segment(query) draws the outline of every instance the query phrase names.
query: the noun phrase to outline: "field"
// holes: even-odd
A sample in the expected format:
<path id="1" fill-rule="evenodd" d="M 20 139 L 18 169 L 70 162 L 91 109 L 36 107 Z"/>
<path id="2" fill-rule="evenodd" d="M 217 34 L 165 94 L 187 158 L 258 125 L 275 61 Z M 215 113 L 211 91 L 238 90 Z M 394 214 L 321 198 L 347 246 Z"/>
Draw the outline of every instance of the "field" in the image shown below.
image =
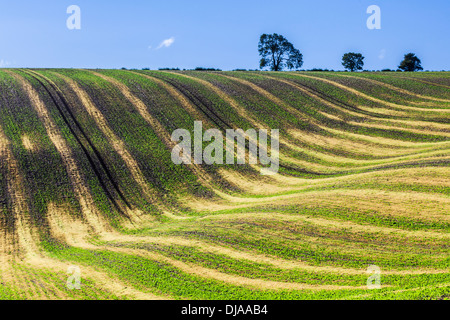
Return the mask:
<path id="1" fill-rule="evenodd" d="M 0 77 L 0 299 L 450 299 L 450 72 L 388 73 L 300 72 L 237 72 L 39 69 L 1 69 Z M 280 129 L 280 168 L 278 174 L 270 176 L 259 175 L 260 165 L 176 165 L 171 161 L 172 132 L 180 127 L 193 132 L 195 120 L 202 120 L 204 128 Z M 373 264 L 380 269 L 381 289 L 368 289 L 368 269 Z M 69 266 L 78 266 L 82 287 L 73 289 L 67 286 Z"/>

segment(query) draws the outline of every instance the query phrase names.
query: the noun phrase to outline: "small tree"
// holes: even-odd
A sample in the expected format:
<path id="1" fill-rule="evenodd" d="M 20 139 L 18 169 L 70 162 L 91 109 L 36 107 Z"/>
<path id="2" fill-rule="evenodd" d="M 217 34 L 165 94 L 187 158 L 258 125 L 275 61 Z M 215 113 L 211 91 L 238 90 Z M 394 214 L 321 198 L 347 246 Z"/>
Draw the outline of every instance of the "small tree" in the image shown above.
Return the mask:
<path id="1" fill-rule="evenodd" d="M 342 64 L 344 67 L 352 72 L 363 69 L 364 61 L 363 63 L 364 58 L 361 53 L 357 53 L 349 52 L 350 53 L 345 53 L 342 58 Z"/>
<path id="2" fill-rule="evenodd" d="M 298 49 L 294 48 L 294 46 L 281 35 L 275 34 L 265 34 L 261 35 L 258 50 L 261 57 L 260 64 L 260 69 L 269 66 L 272 71 L 281 71 L 285 66 L 289 69 L 299 69 L 303 64 L 303 56 Z"/>
<path id="3" fill-rule="evenodd" d="M 413 53 L 409 53 L 404 55 L 404 59 L 403 60 L 400 64 L 398 68 L 403 71 L 408 71 L 412 72 L 420 70 L 423 70 L 420 59 Z"/>

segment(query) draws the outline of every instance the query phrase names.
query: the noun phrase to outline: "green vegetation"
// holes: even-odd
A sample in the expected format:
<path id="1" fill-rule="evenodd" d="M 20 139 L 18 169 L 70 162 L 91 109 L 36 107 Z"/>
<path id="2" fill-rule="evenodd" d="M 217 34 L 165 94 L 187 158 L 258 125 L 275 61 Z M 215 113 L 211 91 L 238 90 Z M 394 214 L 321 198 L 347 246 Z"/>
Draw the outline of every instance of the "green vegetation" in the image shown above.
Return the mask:
<path id="1" fill-rule="evenodd" d="M 450 219 L 450 184 L 448 180 L 450 155 L 450 72 L 399 73 L 279 72 L 236 71 L 224 72 L 209 68 L 186 71 L 167 67 L 160 70 L 84 70 L 68 69 L 4 70 L 0 72 L 0 254 L 2 261 L 0 271 L 0 299 L 142 299 L 151 298 L 184 299 L 446 299 L 450 296 Z M 215 128 L 224 133 L 231 128 L 254 129 L 267 128 L 280 129 L 280 171 L 275 177 L 259 175 L 259 165 L 175 165 L 171 158 L 173 131 L 182 127 L 193 135 L 194 121 L 202 121 L 204 130 Z M 381 270 L 381 290 L 367 289 L 367 267 L 376 264 Z M 69 265 L 80 266 L 82 289 L 70 290 L 66 286 Z"/>

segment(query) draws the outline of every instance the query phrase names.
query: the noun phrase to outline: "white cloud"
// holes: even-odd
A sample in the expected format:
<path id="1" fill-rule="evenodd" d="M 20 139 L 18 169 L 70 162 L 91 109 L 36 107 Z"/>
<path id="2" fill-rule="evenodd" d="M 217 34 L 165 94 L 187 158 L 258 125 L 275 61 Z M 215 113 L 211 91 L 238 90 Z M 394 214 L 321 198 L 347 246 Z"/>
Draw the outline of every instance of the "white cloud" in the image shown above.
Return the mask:
<path id="1" fill-rule="evenodd" d="M 176 38 L 172 37 L 170 38 L 165 40 L 161 42 L 159 46 L 156 49 L 156 50 L 160 49 L 164 47 L 169 47 L 174 43 L 175 39 Z"/>
<path id="2" fill-rule="evenodd" d="M 386 49 L 382 49 L 379 54 L 378 58 L 381 60 L 385 58 L 386 54 Z"/>

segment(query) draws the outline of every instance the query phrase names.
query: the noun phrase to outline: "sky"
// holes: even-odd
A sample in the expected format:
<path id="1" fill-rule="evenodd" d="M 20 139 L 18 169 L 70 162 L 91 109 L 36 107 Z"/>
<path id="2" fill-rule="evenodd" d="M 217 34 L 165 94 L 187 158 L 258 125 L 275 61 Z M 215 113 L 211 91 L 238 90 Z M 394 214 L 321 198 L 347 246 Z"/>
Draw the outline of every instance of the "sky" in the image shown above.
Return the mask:
<path id="1" fill-rule="evenodd" d="M 262 33 L 278 33 L 287 38 L 303 55 L 304 63 L 302 69 L 322 68 L 342 70 L 341 58 L 345 52 L 361 52 L 365 57 L 364 70 L 396 69 L 405 54 L 412 51 L 421 59 L 424 70 L 450 70 L 450 0 L 444 0 L 276 0 L 158 0 L 94 0 L 41 0 L 0 0 L 0 67 L 60 68 L 145 68 L 156 69 L 166 67 L 183 68 L 208 67 L 219 68 L 223 70 L 259 68 L 258 40 Z M 380 7 L 381 29 L 368 29 L 366 21 L 372 15 L 366 12 L 370 4 Z M 71 4 L 80 7 L 80 29 L 68 29 L 67 22 L 74 12 L 66 13 Z"/>

